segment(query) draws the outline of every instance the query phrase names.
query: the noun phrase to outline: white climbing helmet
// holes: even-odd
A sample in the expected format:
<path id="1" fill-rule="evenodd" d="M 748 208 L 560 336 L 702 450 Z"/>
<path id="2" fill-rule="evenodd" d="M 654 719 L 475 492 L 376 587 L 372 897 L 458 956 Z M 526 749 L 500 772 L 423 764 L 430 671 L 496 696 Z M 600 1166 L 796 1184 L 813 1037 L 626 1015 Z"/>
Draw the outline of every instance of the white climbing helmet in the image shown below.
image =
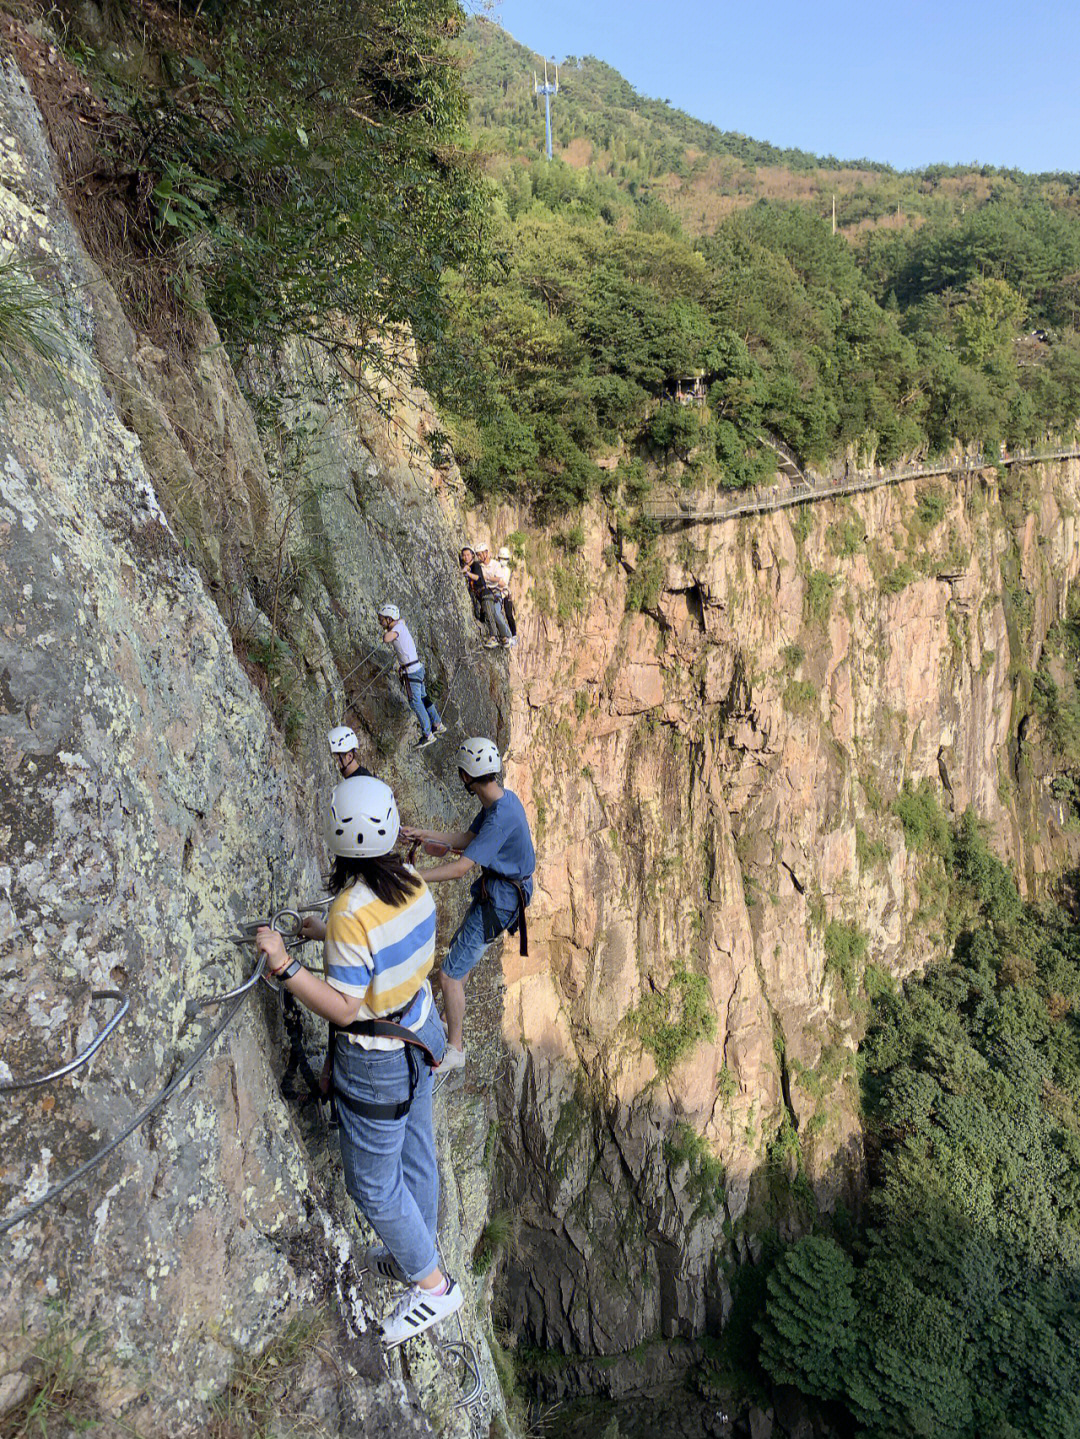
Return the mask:
<path id="1" fill-rule="evenodd" d="M 479 554 L 486 553 L 490 553 L 490 543 L 486 540 L 479 540 L 475 548 L 474 553 Z"/>
<path id="2" fill-rule="evenodd" d="M 459 748 L 457 756 L 457 767 L 473 778 L 498 773 L 503 769 L 499 752 L 493 741 L 482 737 L 474 737 L 465 740 Z"/>
<path id="3" fill-rule="evenodd" d="M 356 734 L 352 728 L 345 726 L 337 726 L 329 732 L 328 743 L 332 754 L 348 753 L 358 749 L 358 742 Z"/>
<path id="4" fill-rule="evenodd" d="M 378 612 L 379 616 L 388 618 L 393 621 L 400 619 L 400 611 L 398 607 L 391 603 L 386 603 L 380 607 Z"/>
<path id="5" fill-rule="evenodd" d="M 499 549 L 497 556 L 498 560 L 506 562 L 511 561 L 511 553 L 508 547 L 504 546 Z"/>
<path id="6" fill-rule="evenodd" d="M 400 819 L 393 793 L 383 781 L 367 776 L 353 776 L 337 784 L 330 801 L 326 817 L 325 836 L 330 851 L 338 857 L 378 857 L 390 853 L 396 844 L 400 827 Z"/>

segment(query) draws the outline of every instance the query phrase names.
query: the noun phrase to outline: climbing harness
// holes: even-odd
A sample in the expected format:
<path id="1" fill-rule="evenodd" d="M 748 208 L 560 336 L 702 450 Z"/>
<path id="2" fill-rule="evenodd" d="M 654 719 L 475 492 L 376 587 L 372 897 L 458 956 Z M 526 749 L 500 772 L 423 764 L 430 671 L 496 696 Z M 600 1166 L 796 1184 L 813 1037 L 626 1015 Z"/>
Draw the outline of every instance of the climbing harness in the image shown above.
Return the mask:
<path id="1" fill-rule="evenodd" d="M 66 1064 L 43 1075 L 22 1081 L 0 1082 L 0 1093 L 10 1093 L 28 1090 L 63 1078 L 86 1063 L 102 1046 L 129 1010 L 131 1001 L 119 990 L 98 990 L 92 992 L 90 998 L 91 1006 L 97 1001 L 114 1001 L 119 1003 L 118 1009 L 86 1048 Z"/>
<path id="2" fill-rule="evenodd" d="M 481 868 L 479 899 L 481 906 L 485 940 L 489 943 L 505 931 L 512 932 L 516 926 L 519 934 L 519 952 L 521 957 L 528 957 L 526 908 L 528 902 L 524 888 L 524 880 L 503 874 L 486 867 Z M 488 878 L 502 881 L 514 888 L 518 898 L 518 911 L 508 924 L 503 926 L 499 920 L 488 890 Z"/>
<path id="3" fill-rule="evenodd" d="M 420 1050 L 424 1061 L 434 1070 L 439 1066 L 430 1048 L 399 1022 L 405 1010 L 394 1015 L 376 1019 L 357 1020 L 347 1026 L 337 1026 L 331 1023 L 328 1027 L 328 1065 L 333 1076 L 338 1033 L 343 1033 L 399 1040 L 403 1045 L 409 1072 L 409 1094 L 406 1100 L 395 1103 L 382 1103 L 357 1099 L 338 1089 L 331 1077 L 331 1088 L 337 1103 L 362 1117 L 380 1120 L 395 1120 L 405 1117 L 411 1108 L 419 1076 L 419 1063 L 415 1051 Z"/>

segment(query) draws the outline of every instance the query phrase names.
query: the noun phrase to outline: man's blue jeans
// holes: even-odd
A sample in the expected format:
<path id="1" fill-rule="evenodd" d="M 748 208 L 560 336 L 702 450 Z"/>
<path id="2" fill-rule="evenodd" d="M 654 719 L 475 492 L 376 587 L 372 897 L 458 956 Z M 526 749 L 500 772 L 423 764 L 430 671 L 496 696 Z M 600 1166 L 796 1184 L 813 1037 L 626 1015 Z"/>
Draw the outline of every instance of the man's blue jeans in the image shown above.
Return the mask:
<path id="1" fill-rule="evenodd" d="M 452 939 L 447 953 L 441 964 L 441 972 L 450 978 L 462 981 L 476 964 L 487 947 L 498 935 L 488 938 L 485 929 L 483 907 L 478 900 L 474 900 Z M 496 922 L 501 926 L 499 933 L 503 932 L 518 914 L 519 905 L 516 899 L 511 905 L 491 904 Z"/>
<path id="2" fill-rule="evenodd" d="M 409 704 L 419 720 L 424 738 L 442 723 L 439 713 L 427 695 L 425 683 L 425 668 L 423 664 L 418 664 L 402 676 Z"/>
<path id="3" fill-rule="evenodd" d="M 439 1178 L 432 1119 L 432 1071 L 420 1052 L 414 1049 L 420 1073 L 408 1115 L 396 1120 L 371 1119 L 358 1114 L 345 1104 L 339 1104 L 339 1131 L 346 1188 L 388 1251 L 411 1281 L 425 1277 L 438 1266 L 437 1237 Z M 403 1049 L 388 1051 L 365 1049 L 340 1035 L 335 1048 L 334 1086 L 346 1095 L 369 1103 L 394 1104 L 406 1100 L 409 1090 L 408 1063 Z M 445 1034 L 433 1002 L 429 1016 L 417 1035 L 440 1060 L 445 1050 Z"/>
<path id="4" fill-rule="evenodd" d="M 502 601 L 493 594 L 482 595 L 481 602 L 483 613 L 491 635 L 494 639 L 505 640 L 511 638 L 511 633 L 503 609 Z"/>

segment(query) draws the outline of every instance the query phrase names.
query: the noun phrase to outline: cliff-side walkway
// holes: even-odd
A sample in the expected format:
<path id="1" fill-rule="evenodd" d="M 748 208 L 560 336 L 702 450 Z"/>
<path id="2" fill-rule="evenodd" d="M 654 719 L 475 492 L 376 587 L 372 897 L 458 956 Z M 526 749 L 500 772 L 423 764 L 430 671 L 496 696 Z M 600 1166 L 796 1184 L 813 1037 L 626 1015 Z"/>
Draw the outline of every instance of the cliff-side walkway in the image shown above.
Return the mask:
<path id="1" fill-rule="evenodd" d="M 700 495 L 674 500 L 661 499 L 646 503 L 643 512 L 645 517 L 662 524 L 688 524 L 723 521 L 878 488 L 914 479 L 966 474 L 986 468 L 1027 464 L 1080 457 L 1080 447 L 1013 451 L 993 460 L 978 454 L 931 465 L 890 470 L 878 469 L 849 473 L 840 477 L 806 476 L 784 450 L 766 440 L 784 461 L 778 470 L 785 478 L 774 485 L 735 492 L 723 500 L 703 503 Z"/>

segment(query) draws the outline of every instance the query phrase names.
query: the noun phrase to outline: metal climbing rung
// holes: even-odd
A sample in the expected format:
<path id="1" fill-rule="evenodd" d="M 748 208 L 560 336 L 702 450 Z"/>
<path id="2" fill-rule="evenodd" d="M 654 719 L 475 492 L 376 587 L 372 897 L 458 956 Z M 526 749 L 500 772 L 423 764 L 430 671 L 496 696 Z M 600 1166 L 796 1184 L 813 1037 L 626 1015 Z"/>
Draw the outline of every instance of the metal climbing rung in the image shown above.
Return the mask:
<path id="1" fill-rule="evenodd" d="M 90 1003 L 100 1000 L 111 1000 L 119 1002 L 120 1006 L 118 1010 L 94 1038 L 87 1048 L 66 1064 L 41 1076 L 26 1080 L 0 1083 L 0 1094 L 21 1091 L 47 1084 L 67 1076 L 87 1062 L 104 1043 L 128 1011 L 131 1001 L 119 990 L 99 990 L 91 992 Z"/>
<path id="2" fill-rule="evenodd" d="M 326 895 L 320 899 L 303 904 L 282 912 L 300 915 L 324 911 L 333 903 L 335 895 Z"/>
<path id="3" fill-rule="evenodd" d="M 471 1388 L 450 1406 L 452 1410 L 470 1408 L 484 1395 L 484 1385 L 475 1346 L 465 1340 L 461 1342 L 455 1341 L 442 1342 L 443 1351 L 458 1359 L 465 1367 L 471 1380 Z"/>
<path id="4" fill-rule="evenodd" d="M 242 996 L 255 986 L 265 970 L 265 956 L 261 953 L 255 968 L 249 977 L 239 985 L 227 992 L 200 999 L 187 999 L 184 1012 L 190 1018 L 205 1008 L 219 1005 Z"/>

